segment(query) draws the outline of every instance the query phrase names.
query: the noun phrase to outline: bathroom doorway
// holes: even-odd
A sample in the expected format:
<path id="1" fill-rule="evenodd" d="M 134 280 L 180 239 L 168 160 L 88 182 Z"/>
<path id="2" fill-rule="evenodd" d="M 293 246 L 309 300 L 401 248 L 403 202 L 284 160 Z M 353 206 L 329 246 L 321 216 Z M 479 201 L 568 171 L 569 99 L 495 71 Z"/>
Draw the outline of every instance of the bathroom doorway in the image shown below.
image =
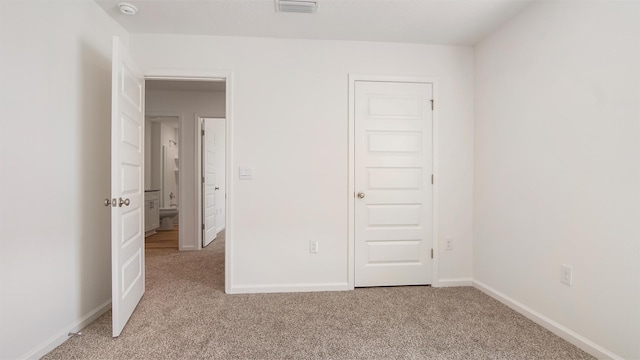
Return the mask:
<path id="1" fill-rule="evenodd" d="M 178 208 L 179 200 L 179 149 L 178 145 L 179 133 L 180 115 L 154 114 L 146 113 L 145 120 L 145 243 L 147 248 L 179 248 Z"/>

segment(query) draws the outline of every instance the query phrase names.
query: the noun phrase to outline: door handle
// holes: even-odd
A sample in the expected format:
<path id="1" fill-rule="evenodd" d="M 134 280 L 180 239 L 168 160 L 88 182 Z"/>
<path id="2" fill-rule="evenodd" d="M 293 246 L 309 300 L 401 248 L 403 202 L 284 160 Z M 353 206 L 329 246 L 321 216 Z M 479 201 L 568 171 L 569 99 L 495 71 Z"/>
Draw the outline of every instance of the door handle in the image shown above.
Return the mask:
<path id="1" fill-rule="evenodd" d="M 215 191 L 219 190 L 219 187 L 215 187 L 214 190 L 217 190 Z"/>
<path id="2" fill-rule="evenodd" d="M 359 192 L 358 191 L 357 196 L 359 199 L 363 199 L 365 196 L 366 195 L 362 192 Z"/>
<path id="3" fill-rule="evenodd" d="M 130 199 L 127 199 L 129 198 L 123 200 L 122 198 L 119 198 L 118 206 L 120 207 L 124 206 L 122 205 L 129 206 L 130 204 Z"/>
<path id="4" fill-rule="evenodd" d="M 114 207 L 118 206 L 117 205 L 117 202 L 115 198 L 111 199 L 107 198 L 104 201 L 104 206 L 109 207 L 110 205 Z"/>

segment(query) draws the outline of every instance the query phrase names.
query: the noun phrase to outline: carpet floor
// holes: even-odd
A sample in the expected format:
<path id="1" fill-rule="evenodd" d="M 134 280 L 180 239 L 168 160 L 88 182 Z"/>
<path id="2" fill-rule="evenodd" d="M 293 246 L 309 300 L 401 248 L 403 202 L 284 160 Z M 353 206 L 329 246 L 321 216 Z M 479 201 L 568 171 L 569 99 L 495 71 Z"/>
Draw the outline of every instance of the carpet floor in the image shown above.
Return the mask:
<path id="1" fill-rule="evenodd" d="M 435 288 L 421 286 L 365 288 L 342 292 L 231 295 L 224 294 L 224 238 L 220 237 L 203 251 L 191 252 L 163 249 L 147 249 L 146 254 L 146 293 L 119 338 L 111 338 L 111 311 L 107 312 L 83 330 L 83 335 L 74 337 L 46 355 L 43 359 L 594 359 L 589 355 L 476 289 L 471 287 Z"/>

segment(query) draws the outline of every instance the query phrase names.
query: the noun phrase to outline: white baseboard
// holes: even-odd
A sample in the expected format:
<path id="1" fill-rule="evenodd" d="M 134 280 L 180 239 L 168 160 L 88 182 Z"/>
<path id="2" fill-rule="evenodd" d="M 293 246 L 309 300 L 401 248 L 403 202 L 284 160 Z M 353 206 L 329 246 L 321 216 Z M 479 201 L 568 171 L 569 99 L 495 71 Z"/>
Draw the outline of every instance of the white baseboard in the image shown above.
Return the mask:
<path id="1" fill-rule="evenodd" d="M 255 285 L 239 285 L 231 286 L 230 294 L 264 293 L 275 293 L 298 292 L 309 292 L 332 291 L 342 291 L 351 290 L 348 286 L 347 282 L 342 283 L 331 283 L 309 284 L 277 284 Z"/>
<path id="2" fill-rule="evenodd" d="M 623 360 L 621 357 L 560 324 L 541 314 L 521 303 L 496 290 L 481 282 L 474 280 L 473 286 L 490 296 L 501 302 L 519 313 L 584 351 L 599 359 L 608 359 Z"/>
<path id="3" fill-rule="evenodd" d="M 39 359 L 69 339 L 68 332 L 77 332 L 87 326 L 92 322 L 111 308 L 111 300 L 109 300 L 94 309 L 84 316 L 58 333 L 42 343 L 24 355 L 19 358 L 22 359 Z"/>
<path id="4" fill-rule="evenodd" d="M 473 286 L 473 282 L 472 278 L 453 278 L 449 279 L 440 279 L 435 283 L 431 286 L 436 287 L 452 287 L 469 286 Z"/>

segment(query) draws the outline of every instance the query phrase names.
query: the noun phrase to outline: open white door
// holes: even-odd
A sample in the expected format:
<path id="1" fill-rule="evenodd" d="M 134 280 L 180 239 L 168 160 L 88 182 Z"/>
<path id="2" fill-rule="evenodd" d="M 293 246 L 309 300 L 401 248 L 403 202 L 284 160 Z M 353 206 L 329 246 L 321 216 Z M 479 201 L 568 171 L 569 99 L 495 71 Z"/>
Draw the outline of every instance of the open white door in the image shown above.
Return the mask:
<path id="1" fill-rule="evenodd" d="M 119 336 L 145 291 L 144 255 L 143 172 L 143 150 L 144 118 L 143 114 L 144 80 L 129 56 L 128 51 L 120 42 L 118 37 L 113 37 L 112 75 L 112 122 L 111 145 L 111 178 L 112 210 L 111 214 L 112 302 L 113 336 Z"/>
<path id="2" fill-rule="evenodd" d="M 216 234 L 225 229 L 226 221 L 226 141 L 225 137 L 226 131 L 226 119 L 222 118 L 216 118 L 212 119 L 215 132 L 215 153 L 216 157 L 215 161 L 216 171 L 216 189 L 215 193 L 216 209 L 216 223 L 217 225 Z"/>
<path id="3" fill-rule="evenodd" d="M 202 205 L 203 221 L 203 247 L 207 246 L 216 238 L 217 234 L 216 212 L 217 210 L 215 193 L 217 189 L 216 184 L 216 134 L 213 119 L 202 119 L 202 159 L 203 187 L 202 191 L 203 197 Z"/>

